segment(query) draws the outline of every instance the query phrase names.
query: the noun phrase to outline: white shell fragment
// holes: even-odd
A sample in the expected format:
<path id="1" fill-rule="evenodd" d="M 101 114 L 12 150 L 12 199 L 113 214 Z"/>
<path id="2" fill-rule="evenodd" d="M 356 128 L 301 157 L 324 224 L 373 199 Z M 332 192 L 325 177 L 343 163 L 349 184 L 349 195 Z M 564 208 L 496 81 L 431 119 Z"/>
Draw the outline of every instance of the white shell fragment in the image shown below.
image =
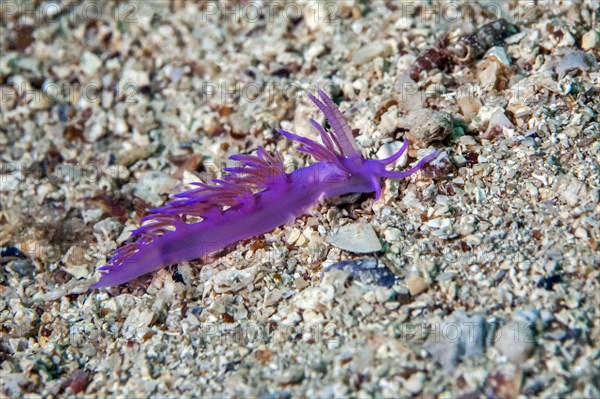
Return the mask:
<path id="1" fill-rule="evenodd" d="M 257 267 L 254 267 L 241 270 L 229 268 L 221 271 L 216 274 L 213 279 L 214 289 L 216 293 L 236 292 L 251 284 L 254 279 L 258 269 Z"/>
<path id="2" fill-rule="evenodd" d="M 491 58 L 496 60 L 505 66 L 509 66 L 511 62 L 503 47 L 502 47 L 497 46 L 493 47 L 489 50 L 488 51 L 485 56 L 487 58 Z"/>
<path id="3" fill-rule="evenodd" d="M 383 57 L 391 54 L 393 50 L 389 43 L 385 42 L 374 42 L 366 45 L 362 47 L 353 54 L 352 61 L 355 64 L 360 65 L 371 61 L 377 57 Z"/>
<path id="4" fill-rule="evenodd" d="M 533 351 L 535 343 L 535 333 L 530 324 L 520 321 L 510 321 L 497 332 L 495 339 L 495 348 L 498 350 L 511 362 L 518 365 L 526 361 Z"/>
<path id="5" fill-rule="evenodd" d="M 102 60 L 98 56 L 91 52 L 87 51 L 88 52 L 83 53 L 80 60 L 80 67 L 82 71 L 85 75 L 92 76 L 97 72 L 102 65 Z"/>
<path id="6" fill-rule="evenodd" d="M 426 350 L 448 373 L 455 367 L 459 360 L 469 358 L 479 358 L 483 356 L 488 338 L 494 332 L 493 325 L 489 325 L 485 319 L 481 316 L 476 314 L 468 314 L 462 311 L 457 311 L 440 323 L 436 322 L 433 326 L 430 334 L 427 340 L 423 345 Z"/>
<path id="7" fill-rule="evenodd" d="M 367 253 L 380 251 L 382 246 L 372 226 L 367 222 L 359 222 L 345 225 L 339 228 L 337 232 L 331 235 L 326 238 L 327 242 L 341 249 L 354 253 Z"/>
<path id="8" fill-rule="evenodd" d="M 574 71 L 579 70 L 584 72 L 589 70 L 594 71 L 598 70 L 598 63 L 593 55 L 585 53 L 581 51 L 573 51 L 565 56 L 556 66 L 555 70 L 558 76 L 559 80 L 563 78 L 570 72 Z"/>

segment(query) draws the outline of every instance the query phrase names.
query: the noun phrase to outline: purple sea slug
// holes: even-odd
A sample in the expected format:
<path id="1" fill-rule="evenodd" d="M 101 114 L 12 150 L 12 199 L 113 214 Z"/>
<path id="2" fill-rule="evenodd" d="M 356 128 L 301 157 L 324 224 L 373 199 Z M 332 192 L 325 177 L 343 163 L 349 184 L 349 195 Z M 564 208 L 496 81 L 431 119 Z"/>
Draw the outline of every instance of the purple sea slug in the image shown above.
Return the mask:
<path id="1" fill-rule="evenodd" d="M 200 258 L 219 251 L 236 242 L 269 232 L 277 227 L 291 222 L 308 211 L 321 200 L 334 196 L 359 192 L 364 193 L 375 192 L 375 201 L 381 197 L 381 178 L 405 178 L 416 172 L 439 154 L 439 150 L 423 158 L 411 169 L 401 172 L 386 170 L 387 166 L 399 159 L 409 146 L 406 139 L 398 152 L 386 159 L 380 160 L 367 160 L 362 157 L 353 138 L 351 129 L 335 104 L 323 91 L 319 90 L 320 100 L 311 94 L 307 95 L 322 112 L 330 126 L 329 131 L 314 120 L 309 120 L 321 136 L 322 144 L 283 130 L 278 130 L 282 135 L 300 144 L 299 150 L 309 154 L 318 162 L 286 174 L 280 153 L 270 154 L 260 146 L 256 156 L 246 155 L 235 155 L 229 158 L 244 166 L 224 169 L 228 174 L 220 179 L 212 179 L 213 184 L 195 183 L 195 189 L 175 195 L 174 199 L 162 207 L 150 210 L 150 215 L 142 219 L 143 225 L 131 233 L 132 241 L 117 249 L 107 264 L 98 269 L 104 274 L 91 288 L 96 288 L 120 285 L 140 276 L 175 263 Z M 201 221 L 193 223 L 187 221 L 188 216 L 201 217 Z"/>

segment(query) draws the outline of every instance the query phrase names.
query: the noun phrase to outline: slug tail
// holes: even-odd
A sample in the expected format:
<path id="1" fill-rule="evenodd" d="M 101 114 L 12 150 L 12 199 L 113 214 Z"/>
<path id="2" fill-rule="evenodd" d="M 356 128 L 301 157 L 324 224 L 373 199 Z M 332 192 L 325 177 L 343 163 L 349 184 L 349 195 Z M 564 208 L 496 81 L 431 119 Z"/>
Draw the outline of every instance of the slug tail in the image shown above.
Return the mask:
<path id="1" fill-rule="evenodd" d="M 285 173 L 282 156 L 278 153 L 270 154 L 260 146 L 256 156 L 246 155 L 236 155 L 229 158 L 238 162 L 243 166 L 224 169 L 229 174 L 219 179 L 212 179 L 213 184 L 193 183 L 194 189 L 175 195 L 173 199 L 164 206 L 149 210 L 149 215 L 141 220 L 143 225 L 131 233 L 130 241 L 115 251 L 109 261 L 98 269 L 103 275 L 100 281 L 92 286 L 92 288 L 121 284 L 161 266 L 161 257 L 148 256 L 150 249 L 155 247 L 153 243 L 165 236 L 174 234 L 187 225 L 186 218 L 190 216 L 203 218 L 200 224 L 208 219 L 218 218 L 224 210 L 231 208 L 251 210 L 255 203 L 255 192 L 282 187 L 289 181 L 289 176 Z M 317 147 L 317 152 L 322 156 L 330 156 L 327 152 Z"/>
<path id="2" fill-rule="evenodd" d="M 105 267 L 100 269 L 105 271 L 100 279 L 89 288 L 93 289 L 119 285 L 152 271 L 162 266 L 160 254 L 158 252 L 158 245 L 148 244 L 143 244 L 137 242 L 128 244 L 121 248 L 131 248 L 135 245 L 136 251 L 125 256 L 121 253 L 114 256 Z"/>

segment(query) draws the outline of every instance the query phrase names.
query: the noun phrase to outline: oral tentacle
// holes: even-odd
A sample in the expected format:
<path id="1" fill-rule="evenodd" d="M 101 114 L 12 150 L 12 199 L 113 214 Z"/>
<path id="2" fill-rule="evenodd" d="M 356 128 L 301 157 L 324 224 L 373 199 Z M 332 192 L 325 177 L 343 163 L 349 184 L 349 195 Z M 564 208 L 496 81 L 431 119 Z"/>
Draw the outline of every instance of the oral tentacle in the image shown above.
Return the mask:
<path id="1" fill-rule="evenodd" d="M 396 153 L 389 157 L 378 161 L 382 163 L 382 164 L 387 165 L 393 164 L 395 162 L 403 155 L 408 148 L 409 144 L 408 140 L 405 139 L 402 145 L 402 146 Z"/>
<path id="2" fill-rule="evenodd" d="M 377 201 L 380 199 L 382 191 L 381 188 L 381 184 L 379 176 L 373 175 L 370 178 L 370 183 L 375 193 L 375 201 Z"/>
<path id="3" fill-rule="evenodd" d="M 424 167 L 428 163 L 437 157 L 443 150 L 439 149 L 423 158 L 414 166 L 410 169 L 405 171 L 400 172 L 390 171 L 387 170 L 383 171 L 381 176 L 387 178 L 402 179 L 410 176 L 418 171 Z"/>

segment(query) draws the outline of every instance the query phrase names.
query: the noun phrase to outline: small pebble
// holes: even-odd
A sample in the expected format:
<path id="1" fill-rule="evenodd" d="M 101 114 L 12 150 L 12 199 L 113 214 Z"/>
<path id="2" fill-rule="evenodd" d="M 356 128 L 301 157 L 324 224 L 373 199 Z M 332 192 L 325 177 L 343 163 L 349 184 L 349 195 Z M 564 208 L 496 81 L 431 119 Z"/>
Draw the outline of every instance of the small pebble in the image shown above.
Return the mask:
<path id="1" fill-rule="evenodd" d="M 392 287 L 397 277 L 384 265 L 378 263 L 377 259 L 373 258 L 361 258 L 335 263 L 325 269 L 325 273 L 334 270 L 340 270 L 348 273 L 352 276 L 354 280 L 366 285 L 376 285 L 386 287 Z"/>
<path id="2" fill-rule="evenodd" d="M 518 365 L 526 361 L 533 352 L 535 341 L 535 332 L 529 323 L 523 322 L 511 321 L 502 327 L 498 332 L 495 339 L 495 348 L 499 350 L 508 360 L 516 365 Z"/>
<path id="3" fill-rule="evenodd" d="M 440 323 L 434 323 L 430 328 L 429 335 L 423 347 L 431 354 L 435 361 L 439 362 L 443 367 L 446 372 L 451 372 L 459 361 L 465 358 L 479 358 L 484 355 L 489 336 L 493 330 L 484 318 L 478 315 L 472 314 L 467 314 L 462 311 L 457 311 Z"/>
<path id="4" fill-rule="evenodd" d="M 591 50 L 600 50 L 600 32 L 594 30 L 590 30 L 585 33 L 582 37 L 581 48 L 586 51 Z"/>
<path id="5" fill-rule="evenodd" d="M 357 65 L 364 64 L 371 61 L 377 57 L 384 57 L 391 54 L 393 51 L 393 49 L 388 42 L 375 42 L 368 44 L 355 51 L 352 57 L 352 62 Z"/>
<path id="6" fill-rule="evenodd" d="M 419 275 L 415 273 L 410 273 L 406 279 L 406 284 L 411 296 L 415 296 L 425 291 L 429 286 L 427 282 L 424 278 Z"/>

